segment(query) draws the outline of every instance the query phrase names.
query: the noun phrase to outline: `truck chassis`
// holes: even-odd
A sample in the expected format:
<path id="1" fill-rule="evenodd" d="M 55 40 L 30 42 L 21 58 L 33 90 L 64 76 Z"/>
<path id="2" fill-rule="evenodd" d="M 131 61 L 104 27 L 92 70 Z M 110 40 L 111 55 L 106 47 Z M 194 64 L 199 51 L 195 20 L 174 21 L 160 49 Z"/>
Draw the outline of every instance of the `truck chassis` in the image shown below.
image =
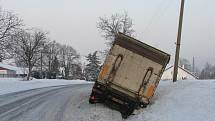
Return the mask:
<path id="1" fill-rule="evenodd" d="M 135 109 L 141 108 L 145 108 L 148 104 L 140 103 L 141 102 L 137 99 L 135 100 L 129 97 L 129 96 L 122 93 L 114 89 L 107 87 L 109 86 L 103 86 L 105 85 L 98 83 L 100 82 L 95 82 L 94 87 L 93 86 L 92 92 L 89 99 L 89 103 L 93 104 L 96 103 L 103 103 L 110 107 L 111 108 L 116 110 L 119 111 L 124 119 L 131 115 Z"/>

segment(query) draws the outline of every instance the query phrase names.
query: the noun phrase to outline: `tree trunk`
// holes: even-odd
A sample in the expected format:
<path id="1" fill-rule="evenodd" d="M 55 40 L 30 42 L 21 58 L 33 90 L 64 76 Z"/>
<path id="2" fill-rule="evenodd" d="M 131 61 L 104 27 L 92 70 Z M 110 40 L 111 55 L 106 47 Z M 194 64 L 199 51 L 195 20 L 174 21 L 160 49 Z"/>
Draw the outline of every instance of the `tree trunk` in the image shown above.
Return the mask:
<path id="1" fill-rule="evenodd" d="M 27 81 L 29 81 L 31 76 L 32 71 L 32 67 L 29 67 L 29 71 L 27 77 Z"/>
<path id="2" fill-rule="evenodd" d="M 0 62 L 4 61 L 3 60 L 3 57 L 0 53 Z"/>

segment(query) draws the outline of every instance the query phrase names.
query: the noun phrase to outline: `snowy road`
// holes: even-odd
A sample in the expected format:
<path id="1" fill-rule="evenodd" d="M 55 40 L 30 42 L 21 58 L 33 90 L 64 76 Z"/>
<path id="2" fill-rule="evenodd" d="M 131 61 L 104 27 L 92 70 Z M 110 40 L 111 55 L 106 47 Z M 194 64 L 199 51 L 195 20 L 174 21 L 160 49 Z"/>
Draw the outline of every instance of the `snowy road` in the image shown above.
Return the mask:
<path id="1" fill-rule="evenodd" d="M 107 116 L 116 115 L 112 117 L 118 117 L 118 119 L 121 119 L 121 115 L 117 112 L 104 107 L 104 106 L 99 104 L 93 105 L 88 104 L 88 98 L 91 92 L 92 84 L 82 84 L 80 85 L 74 85 L 54 87 L 45 88 L 37 89 L 26 91 L 4 95 L 0 95 L 0 121 L 80 121 L 107 120 L 112 119 Z M 101 118 L 102 115 L 102 120 Z"/>
<path id="2" fill-rule="evenodd" d="M 80 111 L 81 113 L 80 107 L 86 105 L 87 101 L 87 96 L 89 96 L 90 88 L 92 85 L 87 84 L 89 85 L 80 85 L 53 87 L 37 89 L 29 91 L 24 91 L 22 92 L 9 94 L 0 96 L 0 120 L 3 121 L 69 121 L 74 119 L 75 120 L 81 120 L 82 117 L 78 117 L 77 115 Z M 88 112 L 84 112 L 82 113 L 86 113 Z M 75 110 L 75 112 L 72 111 Z M 73 118 L 76 117 L 76 119 Z"/>

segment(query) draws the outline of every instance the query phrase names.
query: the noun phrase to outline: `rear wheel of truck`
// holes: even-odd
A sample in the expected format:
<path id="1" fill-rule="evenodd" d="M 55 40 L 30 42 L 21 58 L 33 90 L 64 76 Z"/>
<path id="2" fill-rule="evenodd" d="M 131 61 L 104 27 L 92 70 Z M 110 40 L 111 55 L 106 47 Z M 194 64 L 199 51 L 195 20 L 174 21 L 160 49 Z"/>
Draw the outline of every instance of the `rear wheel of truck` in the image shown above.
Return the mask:
<path id="1" fill-rule="evenodd" d="M 121 111 L 122 118 L 126 119 L 128 116 L 132 115 L 132 114 L 134 111 L 135 107 L 132 105 L 123 105 L 125 106 L 122 105 L 121 109 L 120 113 Z"/>
<path id="2" fill-rule="evenodd" d="M 89 103 L 91 104 L 100 103 L 104 102 L 105 95 L 103 93 L 99 93 L 96 91 L 92 91 L 92 92 L 89 99 Z M 96 90 L 96 89 L 95 88 L 95 90 Z"/>
<path id="3" fill-rule="evenodd" d="M 134 110 L 135 109 L 128 109 L 130 110 L 122 111 L 121 114 L 123 119 L 125 119 L 129 116 L 132 115 L 132 114 Z"/>
<path id="4" fill-rule="evenodd" d="M 89 103 L 91 104 L 95 104 L 95 102 L 91 99 L 89 99 Z"/>
<path id="5" fill-rule="evenodd" d="M 147 106 L 147 104 L 141 104 L 140 107 L 142 108 L 146 108 Z"/>
<path id="6" fill-rule="evenodd" d="M 95 104 L 96 102 L 96 93 L 94 92 L 92 92 L 89 99 L 89 103 L 91 104 Z"/>

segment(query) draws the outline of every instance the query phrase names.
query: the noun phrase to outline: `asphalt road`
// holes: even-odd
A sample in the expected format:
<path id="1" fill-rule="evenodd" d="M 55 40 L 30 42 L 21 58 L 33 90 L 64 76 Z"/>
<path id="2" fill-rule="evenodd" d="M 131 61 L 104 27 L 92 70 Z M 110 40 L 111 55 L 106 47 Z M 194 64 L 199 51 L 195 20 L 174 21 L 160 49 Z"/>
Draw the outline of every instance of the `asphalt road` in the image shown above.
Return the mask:
<path id="1" fill-rule="evenodd" d="M 101 104 L 92 104 L 94 105 L 88 103 L 89 96 L 93 85 L 91 84 L 83 84 L 79 85 L 74 85 L 54 87 L 44 88 L 25 91 L 14 93 L 3 95 L 0 96 L 0 121 L 84 121 L 105 120 L 122 120 L 121 115 L 117 112 L 110 109 Z"/>

